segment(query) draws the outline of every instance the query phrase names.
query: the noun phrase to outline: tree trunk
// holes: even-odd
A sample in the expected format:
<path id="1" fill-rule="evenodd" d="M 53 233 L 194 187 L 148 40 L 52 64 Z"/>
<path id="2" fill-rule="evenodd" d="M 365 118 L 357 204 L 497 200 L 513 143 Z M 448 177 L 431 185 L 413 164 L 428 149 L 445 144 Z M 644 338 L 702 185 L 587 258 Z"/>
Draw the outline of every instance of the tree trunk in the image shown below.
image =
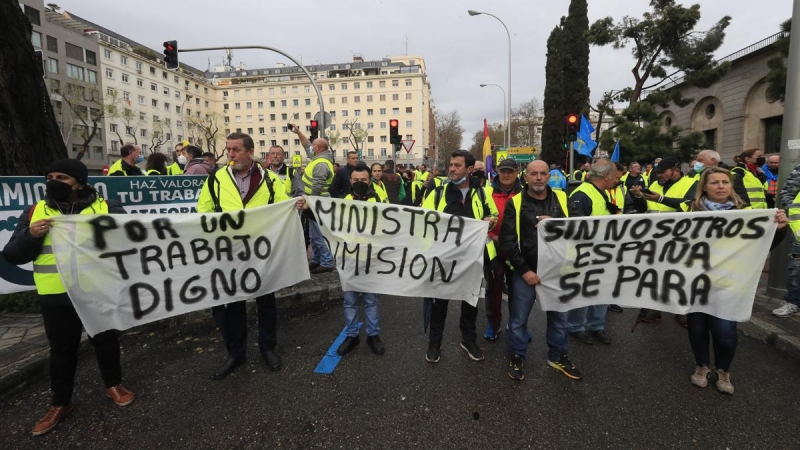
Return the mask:
<path id="1" fill-rule="evenodd" d="M 59 130 L 44 79 L 39 74 L 42 68 L 37 68 L 31 38 L 32 27 L 16 1 L 0 1 L 0 27 L 3 31 L 0 35 L 0 175 L 42 175 L 46 167 L 55 160 L 67 158 L 67 150 Z"/>

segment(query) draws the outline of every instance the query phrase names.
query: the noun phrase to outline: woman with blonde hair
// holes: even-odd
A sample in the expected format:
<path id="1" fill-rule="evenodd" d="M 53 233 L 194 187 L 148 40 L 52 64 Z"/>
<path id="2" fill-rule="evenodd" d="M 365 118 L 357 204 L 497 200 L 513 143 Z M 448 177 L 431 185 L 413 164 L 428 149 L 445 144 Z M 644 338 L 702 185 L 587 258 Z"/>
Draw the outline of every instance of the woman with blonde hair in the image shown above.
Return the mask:
<path id="1" fill-rule="evenodd" d="M 721 393 L 734 394 L 734 387 L 731 382 L 730 368 L 736 349 L 738 340 L 737 329 L 737 322 L 723 319 L 704 313 L 687 313 L 689 341 L 693 351 L 696 363 L 696 370 L 690 377 L 692 384 L 702 388 L 707 386 L 710 373 L 709 333 L 714 350 L 716 374 L 716 387 Z M 695 198 L 688 206 L 689 211 L 722 211 L 751 208 L 734 192 L 732 176 L 729 170 L 718 167 L 708 167 L 703 171 L 697 186 Z M 772 239 L 772 247 L 776 246 L 784 237 L 788 220 L 783 210 L 778 210 L 775 217 L 778 230 Z"/>

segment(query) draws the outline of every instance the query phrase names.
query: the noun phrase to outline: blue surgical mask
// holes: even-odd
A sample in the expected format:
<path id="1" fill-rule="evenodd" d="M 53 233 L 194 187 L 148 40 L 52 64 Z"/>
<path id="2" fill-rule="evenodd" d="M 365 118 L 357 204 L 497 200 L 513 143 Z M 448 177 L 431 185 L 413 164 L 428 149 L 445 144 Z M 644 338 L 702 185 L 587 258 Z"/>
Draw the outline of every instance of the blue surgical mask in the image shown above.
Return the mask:
<path id="1" fill-rule="evenodd" d="M 699 162 L 695 162 L 693 168 L 696 173 L 699 173 L 703 171 L 705 167 L 704 163 Z"/>
<path id="2" fill-rule="evenodd" d="M 135 160 L 136 164 L 139 164 L 143 162 L 145 158 L 144 157 L 144 156 L 140 154 Z"/>
<path id="3" fill-rule="evenodd" d="M 464 182 L 467 178 L 466 174 L 465 176 L 458 180 L 452 182 L 456 185 L 459 185 Z"/>

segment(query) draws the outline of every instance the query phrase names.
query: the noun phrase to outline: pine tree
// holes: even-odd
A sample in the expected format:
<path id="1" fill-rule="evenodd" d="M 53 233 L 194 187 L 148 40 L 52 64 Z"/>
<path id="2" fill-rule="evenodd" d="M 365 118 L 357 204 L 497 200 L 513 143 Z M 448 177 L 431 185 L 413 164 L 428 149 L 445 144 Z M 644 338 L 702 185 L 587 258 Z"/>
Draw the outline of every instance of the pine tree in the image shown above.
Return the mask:
<path id="1" fill-rule="evenodd" d="M 562 28 L 562 36 L 560 40 L 560 51 L 562 55 L 562 75 L 564 90 L 564 102 L 567 112 L 577 114 L 587 112 L 590 93 L 588 82 L 589 72 L 589 45 L 588 36 L 589 24 L 586 0 L 572 0 L 569 7 L 569 13 Z"/>
<path id="2" fill-rule="evenodd" d="M 543 104 L 544 114 L 540 158 L 550 164 L 564 164 L 566 153 L 563 148 L 564 134 L 564 122 L 565 110 L 564 87 L 562 76 L 561 39 L 563 32 L 561 25 L 554 27 L 547 41 L 547 56 L 545 70 L 545 87 Z"/>
<path id="3" fill-rule="evenodd" d="M 67 158 L 67 151 L 59 130 L 42 74 L 41 62 L 37 62 L 31 40 L 32 26 L 21 10 L 18 2 L 3 0 L 0 4 L 0 29 L 4 30 L 0 35 L 0 87 L 0 138 L 0 175 L 41 175 L 46 167 L 55 160 Z"/>

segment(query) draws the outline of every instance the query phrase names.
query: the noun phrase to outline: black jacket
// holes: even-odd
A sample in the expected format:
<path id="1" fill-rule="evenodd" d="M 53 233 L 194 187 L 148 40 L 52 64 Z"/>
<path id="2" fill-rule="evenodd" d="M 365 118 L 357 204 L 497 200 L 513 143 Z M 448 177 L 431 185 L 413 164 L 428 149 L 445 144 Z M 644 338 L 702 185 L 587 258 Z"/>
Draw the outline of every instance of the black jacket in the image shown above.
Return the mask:
<path id="1" fill-rule="evenodd" d="M 329 190 L 331 197 L 336 198 L 343 198 L 350 193 L 351 188 L 350 177 L 353 168 L 348 165 L 343 166 L 336 172 Z"/>
<path id="2" fill-rule="evenodd" d="M 518 195 L 522 197 L 521 204 L 520 227 L 522 231 L 520 235 L 520 242 L 517 241 L 516 222 L 517 212 L 512 198 L 508 200 L 505 207 L 498 242 L 500 251 L 505 254 L 506 258 L 513 266 L 515 271 L 521 275 L 530 270 L 536 272 L 537 268 L 538 251 L 537 230 L 536 226 L 539 221 L 536 217 L 545 215 L 554 218 L 562 218 L 566 217 L 558 200 L 549 186 L 547 187 L 548 197 L 544 200 L 535 200 L 525 190 Z"/>

